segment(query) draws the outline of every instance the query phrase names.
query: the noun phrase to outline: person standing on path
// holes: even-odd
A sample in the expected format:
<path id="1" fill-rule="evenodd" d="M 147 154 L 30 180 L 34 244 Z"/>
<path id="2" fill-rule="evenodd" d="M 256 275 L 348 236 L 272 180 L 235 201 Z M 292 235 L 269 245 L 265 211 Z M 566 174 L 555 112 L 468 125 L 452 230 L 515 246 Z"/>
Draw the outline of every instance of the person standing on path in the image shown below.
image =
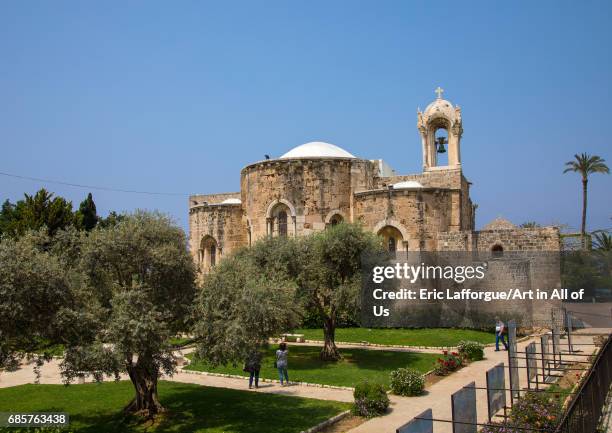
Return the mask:
<path id="1" fill-rule="evenodd" d="M 249 389 L 251 389 L 253 385 L 253 381 L 255 384 L 255 388 L 258 388 L 259 375 L 261 367 L 262 353 L 258 350 L 253 350 L 248 356 L 245 364 L 244 371 L 250 373 L 249 380 Z"/>
<path id="2" fill-rule="evenodd" d="M 507 331 L 506 328 L 505 324 L 497 317 L 496 316 L 496 320 L 495 335 L 496 336 L 495 343 L 496 347 L 495 351 L 499 351 L 499 343 L 500 341 L 504 344 L 505 350 L 508 350 L 508 344 L 506 340 Z"/>
<path id="3" fill-rule="evenodd" d="M 288 351 L 286 343 L 282 342 L 279 346 L 279 348 L 276 352 L 276 358 L 275 365 L 278 370 L 281 386 L 289 386 L 288 369 Z M 284 384 L 283 379 L 285 382 Z"/>

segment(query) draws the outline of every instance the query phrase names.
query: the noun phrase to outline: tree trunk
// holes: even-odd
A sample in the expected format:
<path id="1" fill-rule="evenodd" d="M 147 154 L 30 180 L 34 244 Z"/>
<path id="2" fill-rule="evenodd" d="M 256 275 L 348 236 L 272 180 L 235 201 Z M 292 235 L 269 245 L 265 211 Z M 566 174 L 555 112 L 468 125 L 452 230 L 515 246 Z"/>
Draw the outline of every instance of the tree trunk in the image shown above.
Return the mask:
<path id="1" fill-rule="evenodd" d="M 587 204 L 587 187 L 588 181 L 587 177 L 582 179 L 583 191 L 583 198 L 582 213 L 581 232 L 582 240 L 582 244 L 583 249 L 587 249 L 586 232 L 586 226 Z"/>
<path id="2" fill-rule="evenodd" d="M 156 368 L 146 367 L 137 362 L 136 364 L 127 368 L 128 373 L 131 381 L 134 386 L 136 394 L 133 400 L 126 406 L 125 411 L 128 413 L 136 414 L 140 416 L 151 418 L 165 410 L 159 401 L 157 388 L 158 378 L 158 372 Z"/>
<path id="3" fill-rule="evenodd" d="M 335 361 L 340 360 L 341 356 L 335 343 L 335 318 L 329 317 L 324 319 L 324 345 L 322 350 L 320 354 L 320 359 L 327 361 Z"/>

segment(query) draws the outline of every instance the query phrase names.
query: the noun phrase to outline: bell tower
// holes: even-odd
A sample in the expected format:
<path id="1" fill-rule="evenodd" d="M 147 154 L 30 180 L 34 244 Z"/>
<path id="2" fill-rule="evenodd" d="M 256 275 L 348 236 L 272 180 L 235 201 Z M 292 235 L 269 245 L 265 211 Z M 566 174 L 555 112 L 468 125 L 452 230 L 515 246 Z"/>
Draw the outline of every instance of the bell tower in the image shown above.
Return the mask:
<path id="1" fill-rule="evenodd" d="M 417 110 L 417 126 L 422 139 L 423 167 L 424 171 L 461 168 L 460 145 L 461 138 L 463 131 L 461 114 L 461 110 L 459 106 L 454 106 L 448 101 L 442 98 L 443 89 L 439 87 L 435 91 L 437 95 L 436 99 L 428 105 L 424 112 Z M 438 154 L 446 153 L 448 148 L 448 165 L 442 166 L 438 166 Z M 436 137 L 436 133 L 440 130 L 446 131 L 446 136 L 440 136 Z"/>

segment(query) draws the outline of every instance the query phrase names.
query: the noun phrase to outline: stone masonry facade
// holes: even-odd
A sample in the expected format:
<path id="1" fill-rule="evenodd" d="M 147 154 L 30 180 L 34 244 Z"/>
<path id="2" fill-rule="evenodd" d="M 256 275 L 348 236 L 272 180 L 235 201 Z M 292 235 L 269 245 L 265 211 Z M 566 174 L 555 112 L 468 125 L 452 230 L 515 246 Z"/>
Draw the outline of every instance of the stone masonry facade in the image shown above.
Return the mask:
<path id="1" fill-rule="evenodd" d="M 553 227 L 522 229 L 504 220 L 495 221 L 480 231 L 475 231 L 475 208 L 470 198 L 470 184 L 463 174 L 460 158 L 460 141 L 463 130 L 460 109 L 439 97 L 422 113 L 418 113 L 418 129 L 421 135 L 423 148 L 423 173 L 397 176 L 383 161 L 357 158 L 342 149 L 327 143 L 315 142 L 299 146 L 278 159 L 267 159 L 244 167 L 240 172 L 240 192 L 200 195 L 192 195 L 189 199 L 190 249 L 199 271 L 204 275 L 225 256 L 266 236 L 303 236 L 343 221 L 359 223 L 365 228 L 381 236 L 386 247 L 395 251 L 490 251 L 494 249 L 506 251 L 558 251 L 560 247 L 559 230 Z M 448 143 L 449 165 L 437 166 L 437 155 L 444 143 Z M 435 137 L 439 130 L 447 131 L 448 142 Z"/>

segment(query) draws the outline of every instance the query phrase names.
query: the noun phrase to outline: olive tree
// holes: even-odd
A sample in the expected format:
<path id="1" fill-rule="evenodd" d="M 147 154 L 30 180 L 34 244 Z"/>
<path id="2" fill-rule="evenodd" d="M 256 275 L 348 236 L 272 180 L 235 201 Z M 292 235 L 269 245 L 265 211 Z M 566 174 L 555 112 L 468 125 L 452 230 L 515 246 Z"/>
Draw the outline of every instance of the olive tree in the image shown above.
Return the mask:
<path id="1" fill-rule="evenodd" d="M 166 217 L 157 213 L 137 212 L 123 218 L 115 225 L 103 228 L 95 228 L 84 237 L 80 250 L 79 269 L 83 276 L 79 285 L 74 291 L 78 307 L 64 313 L 64 327 L 66 343 L 66 355 L 61 367 L 65 383 L 71 382 L 74 378 L 89 374 L 101 381 L 105 375 L 114 375 L 117 379 L 123 372 L 128 375 L 135 389 L 135 396 L 126 408 L 127 412 L 151 417 L 164 410 L 158 399 L 157 384 L 161 374 L 171 374 L 175 371 L 176 361 L 169 339 L 187 328 L 195 292 L 195 272 L 183 231 Z"/>
<path id="2" fill-rule="evenodd" d="M 253 246 L 225 259 L 205 277 L 196 303 L 194 332 L 197 342 L 197 356 L 215 365 L 241 362 L 252 351 L 264 346 L 269 338 L 296 326 L 300 317 L 301 305 L 296 298 L 296 284 L 288 275 L 287 268 L 293 264 L 289 257 L 293 244 L 269 240 L 265 240 L 257 243 Z"/>
<path id="3" fill-rule="evenodd" d="M 53 254 L 48 251 L 49 239 L 44 230 L 27 232 L 20 239 L 0 238 L 0 370 L 16 366 L 21 358 L 28 354 L 44 352 L 45 345 L 56 341 L 60 334 L 63 309 L 74 304 L 67 275 L 60 260 Z"/>
<path id="4" fill-rule="evenodd" d="M 305 309 L 316 310 L 323 320 L 324 344 L 320 356 L 324 360 L 337 360 L 341 356 L 335 344 L 335 331 L 339 316 L 354 315 L 360 306 L 361 266 L 362 255 L 381 252 L 381 245 L 378 238 L 357 225 L 343 223 L 311 235 L 298 238 L 277 237 L 259 241 L 252 247 L 236 254 L 233 258 L 224 260 L 205 280 L 198 302 L 198 323 L 196 330 L 201 343 L 199 354 L 213 363 L 223 363 L 240 360 L 250 348 L 273 336 L 294 326 L 298 316 L 302 316 Z"/>
<path id="5" fill-rule="evenodd" d="M 364 230 L 357 224 L 342 223 L 302 239 L 304 246 L 300 248 L 301 254 L 297 259 L 301 264 L 297 280 L 301 295 L 306 303 L 316 309 L 323 320 L 324 345 L 320 354 L 321 360 L 336 360 L 340 358 L 340 354 L 335 343 L 335 331 L 338 319 L 342 314 L 352 314 L 360 308 L 361 268 L 363 255 L 374 254 L 381 251 L 381 244 L 376 236 Z"/>

